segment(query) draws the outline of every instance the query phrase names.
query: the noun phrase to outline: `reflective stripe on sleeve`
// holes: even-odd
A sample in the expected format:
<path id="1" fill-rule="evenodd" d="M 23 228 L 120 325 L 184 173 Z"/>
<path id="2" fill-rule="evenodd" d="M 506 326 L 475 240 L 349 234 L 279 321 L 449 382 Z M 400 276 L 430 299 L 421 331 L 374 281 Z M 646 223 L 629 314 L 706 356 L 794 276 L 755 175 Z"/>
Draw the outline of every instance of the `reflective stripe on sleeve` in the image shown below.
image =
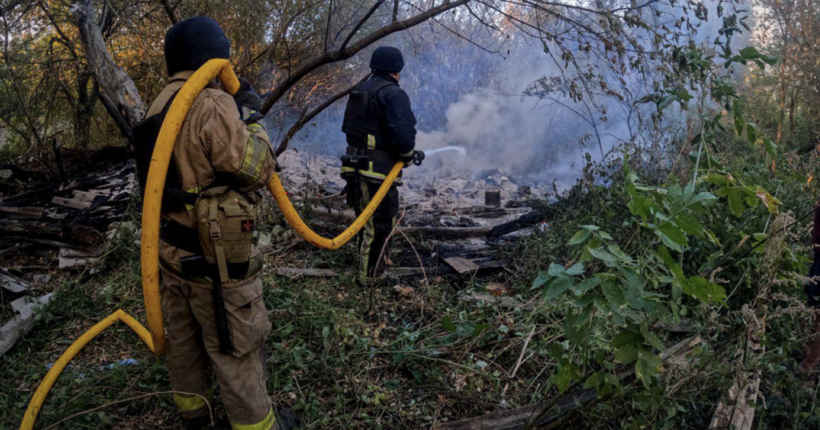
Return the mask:
<path id="1" fill-rule="evenodd" d="M 248 142 L 242 165 L 235 175 L 243 182 L 248 185 L 256 183 L 261 175 L 263 166 L 268 154 L 267 147 L 264 143 L 251 136 Z"/>
<path id="2" fill-rule="evenodd" d="M 368 148 L 372 150 L 376 149 L 376 140 L 374 135 L 372 135 L 368 134 L 368 138 L 367 142 Z"/>
<path id="3" fill-rule="evenodd" d="M 273 428 L 276 421 L 276 419 L 272 408 L 269 413 L 263 420 L 258 423 L 254 424 L 247 424 L 247 425 L 231 423 L 232 430 L 269 430 Z"/>

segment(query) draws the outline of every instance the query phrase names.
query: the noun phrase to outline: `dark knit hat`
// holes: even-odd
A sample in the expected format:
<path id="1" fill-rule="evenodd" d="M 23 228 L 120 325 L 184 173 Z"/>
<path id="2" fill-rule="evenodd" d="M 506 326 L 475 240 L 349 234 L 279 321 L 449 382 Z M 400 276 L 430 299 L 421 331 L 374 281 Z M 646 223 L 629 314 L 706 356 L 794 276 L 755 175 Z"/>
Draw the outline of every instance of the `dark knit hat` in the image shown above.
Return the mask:
<path id="1" fill-rule="evenodd" d="M 190 70 L 196 70 L 209 60 L 215 58 L 228 59 L 230 55 L 230 41 L 218 23 L 209 17 L 199 16 L 181 21 L 173 25 L 167 32 L 165 36 L 165 56 L 168 74 L 170 76 L 181 71 Z"/>
<path id="2" fill-rule="evenodd" d="M 373 53 L 370 62 L 370 68 L 377 71 L 382 71 L 390 73 L 400 73 L 404 66 L 404 60 L 401 52 L 398 48 L 387 46 L 383 46 L 376 49 Z"/>

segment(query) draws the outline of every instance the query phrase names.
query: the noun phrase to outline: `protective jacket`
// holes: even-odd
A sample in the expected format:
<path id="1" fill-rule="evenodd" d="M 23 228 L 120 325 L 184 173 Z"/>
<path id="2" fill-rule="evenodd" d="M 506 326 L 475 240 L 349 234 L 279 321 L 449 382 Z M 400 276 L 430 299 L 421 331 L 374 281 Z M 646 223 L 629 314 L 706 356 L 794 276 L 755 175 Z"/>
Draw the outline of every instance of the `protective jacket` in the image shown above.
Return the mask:
<path id="1" fill-rule="evenodd" d="M 193 104 L 184 121 L 174 148 L 172 162 L 175 168 L 180 188 L 194 197 L 211 188 L 225 186 L 252 199 L 251 193 L 266 185 L 274 171 L 276 163 L 264 125 L 260 123 L 245 124 L 240 118 L 234 98 L 213 83 L 202 91 Z M 196 231 L 198 220 L 194 202 L 189 200 L 178 210 L 168 211 L 164 205 L 162 212 L 163 224 L 161 231 L 160 262 L 164 269 L 178 275 L 183 275 L 181 258 L 197 255 L 190 250 L 191 246 L 182 246 L 179 242 L 194 246 L 199 242 Z M 168 85 L 154 102 L 146 114 L 149 118 L 161 113 L 171 99 L 193 73 L 189 70 L 173 74 Z M 250 263 L 240 276 L 230 276 L 233 280 L 247 279 L 258 273 L 262 266 L 261 256 L 255 248 L 250 251 Z"/>
<path id="2" fill-rule="evenodd" d="M 346 135 L 348 146 L 347 154 L 351 156 L 368 156 L 370 164 L 368 168 L 359 168 L 348 166 L 342 166 L 342 175 L 354 172 L 367 181 L 379 183 L 383 181 L 396 162 L 412 155 L 415 147 L 416 119 L 408 96 L 393 77 L 383 72 L 377 72 L 367 80 L 359 85 L 350 95 L 346 109 L 342 130 Z"/>

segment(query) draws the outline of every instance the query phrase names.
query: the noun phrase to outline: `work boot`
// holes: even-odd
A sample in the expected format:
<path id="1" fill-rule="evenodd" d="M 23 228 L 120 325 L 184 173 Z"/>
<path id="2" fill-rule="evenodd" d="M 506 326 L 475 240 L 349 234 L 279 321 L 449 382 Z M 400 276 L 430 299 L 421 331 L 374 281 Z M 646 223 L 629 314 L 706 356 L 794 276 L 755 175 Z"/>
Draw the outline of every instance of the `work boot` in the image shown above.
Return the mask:
<path id="1" fill-rule="evenodd" d="M 277 418 L 277 422 L 278 430 L 287 430 L 298 429 L 301 423 L 298 417 L 293 409 L 289 408 L 283 408 L 276 414 Z"/>
<path id="2" fill-rule="evenodd" d="M 210 416 L 204 416 L 195 418 L 187 419 L 183 419 L 183 425 L 186 430 L 199 430 L 212 429 L 212 422 Z"/>
<path id="3" fill-rule="evenodd" d="M 804 375 L 808 375 L 812 373 L 818 362 L 820 362 L 820 310 L 816 310 L 813 330 L 804 348 L 804 358 L 799 367 L 799 372 Z"/>

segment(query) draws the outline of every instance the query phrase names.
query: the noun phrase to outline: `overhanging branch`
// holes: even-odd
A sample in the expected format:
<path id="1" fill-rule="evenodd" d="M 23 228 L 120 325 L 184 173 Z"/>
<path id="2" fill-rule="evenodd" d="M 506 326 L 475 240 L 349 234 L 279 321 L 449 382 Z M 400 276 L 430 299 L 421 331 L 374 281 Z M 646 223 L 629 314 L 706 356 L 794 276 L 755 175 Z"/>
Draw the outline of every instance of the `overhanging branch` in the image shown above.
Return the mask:
<path id="1" fill-rule="evenodd" d="M 358 82 L 333 96 L 313 110 L 308 113 L 298 120 L 288 131 L 277 148 L 275 154 L 277 157 L 283 153 L 287 148 L 289 142 L 298 131 L 302 129 L 305 124 L 311 120 L 317 115 L 326 109 L 334 103 L 347 95 L 355 89 L 360 84 L 370 77 L 370 74 Z"/>
<path id="2" fill-rule="evenodd" d="M 468 3 L 471 0 L 457 0 L 444 3 L 405 20 L 394 22 L 370 33 L 344 49 L 324 53 L 323 55 L 315 57 L 281 80 L 270 96 L 266 99 L 262 108 L 263 113 L 269 112 L 273 105 L 292 87 L 308 74 L 325 65 L 348 59 L 367 47 L 390 34 L 408 29 L 424 22 L 438 15 Z"/>

